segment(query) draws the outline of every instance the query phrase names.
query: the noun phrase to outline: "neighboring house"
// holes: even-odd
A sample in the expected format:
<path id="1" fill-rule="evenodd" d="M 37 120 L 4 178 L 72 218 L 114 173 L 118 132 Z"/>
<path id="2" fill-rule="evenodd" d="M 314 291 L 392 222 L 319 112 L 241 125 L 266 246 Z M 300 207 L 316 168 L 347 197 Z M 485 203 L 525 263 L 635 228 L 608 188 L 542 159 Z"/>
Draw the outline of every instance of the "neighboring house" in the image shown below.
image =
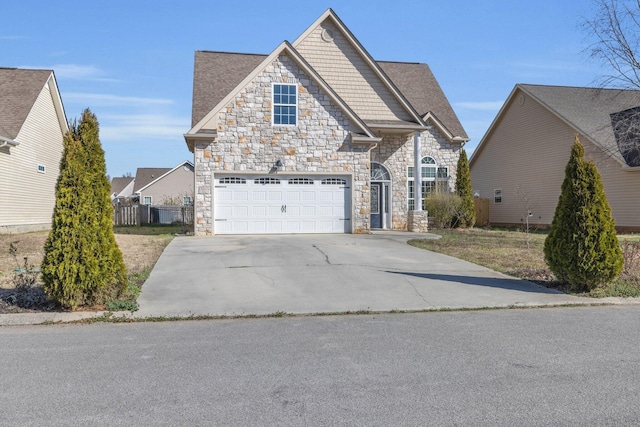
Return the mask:
<path id="1" fill-rule="evenodd" d="M 189 205 L 193 204 L 194 185 L 194 165 L 188 161 L 184 161 L 172 169 L 168 168 L 138 168 L 136 174 L 133 191 L 134 196 L 139 199 L 139 204 L 150 205 Z"/>
<path id="2" fill-rule="evenodd" d="M 187 146 L 194 154 L 196 173 L 195 233 L 200 235 L 250 233 L 366 233 L 373 228 L 424 230 L 427 215 L 421 210 L 423 195 L 431 191 L 452 191 L 455 183 L 456 165 L 461 147 L 469 139 L 426 63 L 376 62 L 330 8 L 292 43 L 285 41 L 268 55 L 196 51 L 195 58 L 192 127 L 185 136 Z"/>
<path id="3" fill-rule="evenodd" d="M 640 119 L 633 113 L 640 104 L 640 91 L 517 84 L 470 159 L 472 185 L 476 196 L 490 199 L 489 213 L 490 223 L 498 225 L 514 225 L 526 222 L 539 226 L 551 224 L 561 190 L 565 168 L 576 134 L 585 148 L 585 157 L 594 161 L 601 175 L 607 197 L 618 229 L 640 230 L 640 157 L 637 149 L 621 150 L 627 136 L 637 142 L 640 137 Z"/>
<path id="4" fill-rule="evenodd" d="M 134 177 L 114 177 L 111 182 L 111 200 L 123 201 L 131 198 L 133 194 L 134 182 Z"/>
<path id="5" fill-rule="evenodd" d="M 10 233 L 50 229 L 55 200 L 55 190 L 63 148 L 63 137 L 68 129 L 65 113 L 53 71 L 9 68 L 0 68 L 0 233 Z"/>

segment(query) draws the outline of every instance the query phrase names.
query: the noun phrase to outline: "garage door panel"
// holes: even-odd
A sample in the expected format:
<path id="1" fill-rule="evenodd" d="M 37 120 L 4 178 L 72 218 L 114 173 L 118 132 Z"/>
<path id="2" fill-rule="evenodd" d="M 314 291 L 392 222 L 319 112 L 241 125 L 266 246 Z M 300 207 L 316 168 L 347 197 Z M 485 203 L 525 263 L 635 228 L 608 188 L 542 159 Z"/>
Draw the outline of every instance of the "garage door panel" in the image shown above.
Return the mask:
<path id="1" fill-rule="evenodd" d="M 318 211 L 316 206 L 302 206 L 300 209 L 300 215 L 304 217 L 316 216 L 318 215 Z"/>
<path id="2" fill-rule="evenodd" d="M 268 194 L 267 191 L 259 190 L 254 190 L 252 194 L 252 197 L 253 201 L 264 201 L 268 200 L 267 195 Z"/>
<path id="3" fill-rule="evenodd" d="M 244 201 L 248 201 L 250 199 L 249 195 L 249 191 L 245 190 L 238 190 L 236 191 L 230 190 L 234 192 L 233 193 L 232 200 L 240 202 Z"/>
<path id="4" fill-rule="evenodd" d="M 260 177 L 224 174 L 216 175 L 214 190 L 214 233 L 219 234 L 303 233 L 342 233 L 351 231 L 350 213 L 351 207 L 349 186 L 341 185 L 327 185 L 321 176 L 306 177 L 302 176 L 284 179 L 271 176 Z M 348 179 L 331 176 L 329 181 L 348 182 Z"/>
<path id="5" fill-rule="evenodd" d="M 302 191 L 301 194 L 301 200 L 304 201 L 308 202 L 312 201 L 316 201 L 317 199 L 318 190 L 313 190 L 315 191 Z"/>
<path id="6" fill-rule="evenodd" d="M 279 190 L 270 190 L 269 192 L 268 190 L 268 195 L 267 199 L 270 201 L 280 201 L 284 200 L 284 196 L 283 191 Z"/>

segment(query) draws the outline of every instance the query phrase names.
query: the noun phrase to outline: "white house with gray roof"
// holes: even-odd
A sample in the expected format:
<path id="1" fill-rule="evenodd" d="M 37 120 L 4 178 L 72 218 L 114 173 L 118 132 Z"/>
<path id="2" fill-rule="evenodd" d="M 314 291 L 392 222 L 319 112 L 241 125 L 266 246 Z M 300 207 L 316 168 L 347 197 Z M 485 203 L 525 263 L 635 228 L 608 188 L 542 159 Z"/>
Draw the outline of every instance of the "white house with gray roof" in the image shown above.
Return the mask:
<path id="1" fill-rule="evenodd" d="M 65 113 L 53 71 L 9 68 L 0 68 L 0 233 L 8 233 L 41 230 L 50 228 L 55 199 L 55 187 L 59 173 L 59 167 L 63 149 L 63 137 L 68 129 Z"/>
<path id="2" fill-rule="evenodd" d="M 195 57 L 192 128 L 185 134 L 186 145 L 194 154 L 195 176 L 195 233 L 199 235 L 258 233 L 367 233 L 372 229 L 425 230 L 427 214 L 421 210 L 424 195 L 432 191 L 451 191 L 454 187 L 459 151 L 468 138 L 427 64 L 376 61 L 330 8 L 292 43 L 285 41 L 268 55 L 197 51 Z"/>
<path id="3" fill-rule="evenodd" d="M 565 169 L 576 134 L 585 148 L 585 157 L 594 161 L 601 175 L 606 194 L 618 230 L 640 230 L 640 128 L 640 117 L 634 113 L 640 106 L 640 91 L 595 88 L 517 84 L 470 159 L 471 182 L 477 197 L 490 199 L 489 220 L 493 225 L 521 225 L 528 221 L 531 225 L 545 227 L 551 224 L 561 190 Z"/>

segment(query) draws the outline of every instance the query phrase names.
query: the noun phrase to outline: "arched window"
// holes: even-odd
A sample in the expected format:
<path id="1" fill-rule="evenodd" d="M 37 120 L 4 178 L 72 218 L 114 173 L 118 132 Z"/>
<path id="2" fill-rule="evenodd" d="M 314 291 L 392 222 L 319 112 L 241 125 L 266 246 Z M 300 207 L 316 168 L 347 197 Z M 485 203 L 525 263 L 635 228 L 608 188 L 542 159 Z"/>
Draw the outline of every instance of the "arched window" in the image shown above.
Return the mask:
<path id="1" fill-rule="evenodd" d="M 371 162 L 371 181 L 391 181 L 390 175 L 388 171 L 382 164 L 375 162 Z"/>
<path id="2" fill-rule="evenodd" d="M 449 187 L 448 182 L 449 178 L 448 167 L 444 166 L 438 166 L 434 158 L 426 156 L 421 159 L 422 200 L 424 201 L 428 194 L 434 192 L 445 193 L 449 192 Z M 414 180 L 415 182 L 414 167 L 409 165 L 407 174 L 408 196 L 408 209 L 413 211 L 415 207 Z"/>

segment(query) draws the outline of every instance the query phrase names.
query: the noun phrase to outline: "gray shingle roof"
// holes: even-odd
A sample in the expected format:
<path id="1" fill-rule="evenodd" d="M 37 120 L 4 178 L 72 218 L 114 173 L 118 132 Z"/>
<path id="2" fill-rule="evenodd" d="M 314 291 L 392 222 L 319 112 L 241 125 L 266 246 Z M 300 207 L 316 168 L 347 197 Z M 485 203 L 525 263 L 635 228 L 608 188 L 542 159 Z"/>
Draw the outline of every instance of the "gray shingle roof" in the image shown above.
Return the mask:
<path id="1" fill-rule="evenodd" d="M 196 124 L 207 114 L 265 59 L 268 55 L 216 52 L 206 51 L 196 51 L 195 56 L 192 115 L 192 127 Z M 387 75 L 417 112 L 422 116 L 430 111 L 455 136 L 468 137 L 427 64 L 382 61 L 378 63 Z"/>
<path id="2" fill-rule="evenodd" d="M 111 193 L 113 193 L 118 194 L 123 191 L 126 186 L 130 184 L 130 182 L 135 178 L 131 177 L 114 177 L 111 182 Z"/>
<path id="3" fill-rule="evenodd" d="M 214 52 L 207 51 L 195 51 L 195 58 L 192 115 L 192 128 L 237 86 L 247 76 L 268 56 L 266 55 Z"/>
<path id="4" fill-rule="evenodd" d="M 38 70 L 7 68 L 0 68 L 0 135 L 12 139 L 16 138 L 33 105 L 52 72 L 51 70 Z"/>
<path id="5" fill-rule="evenodd" d="M 640 106 L 640 91 L 634 90 L 608 89 L 577 87 L 518 84 L 517 86 L 568 122 L 573 127 L 580 133 L 589 137 L 606 152 L 625 165 L 624 160 L 617 149 L 611 121 L 611 114 L 632 108 Z"/>
<path id="6" fill-rule="evenodd" d="M 378 64 L 419 114 L 423 117 L 430 112 L 455 136 L 468 137 L 452 107 L 427 64 L 417 63 L 377 61 Z"/>
<path id="7" fill-rule="evenodd" d="M 136 192 L 158 178 L 171 170 L 171 168 L 138 168 L 136 172 L 134 187 L 133 192 Z"/>

